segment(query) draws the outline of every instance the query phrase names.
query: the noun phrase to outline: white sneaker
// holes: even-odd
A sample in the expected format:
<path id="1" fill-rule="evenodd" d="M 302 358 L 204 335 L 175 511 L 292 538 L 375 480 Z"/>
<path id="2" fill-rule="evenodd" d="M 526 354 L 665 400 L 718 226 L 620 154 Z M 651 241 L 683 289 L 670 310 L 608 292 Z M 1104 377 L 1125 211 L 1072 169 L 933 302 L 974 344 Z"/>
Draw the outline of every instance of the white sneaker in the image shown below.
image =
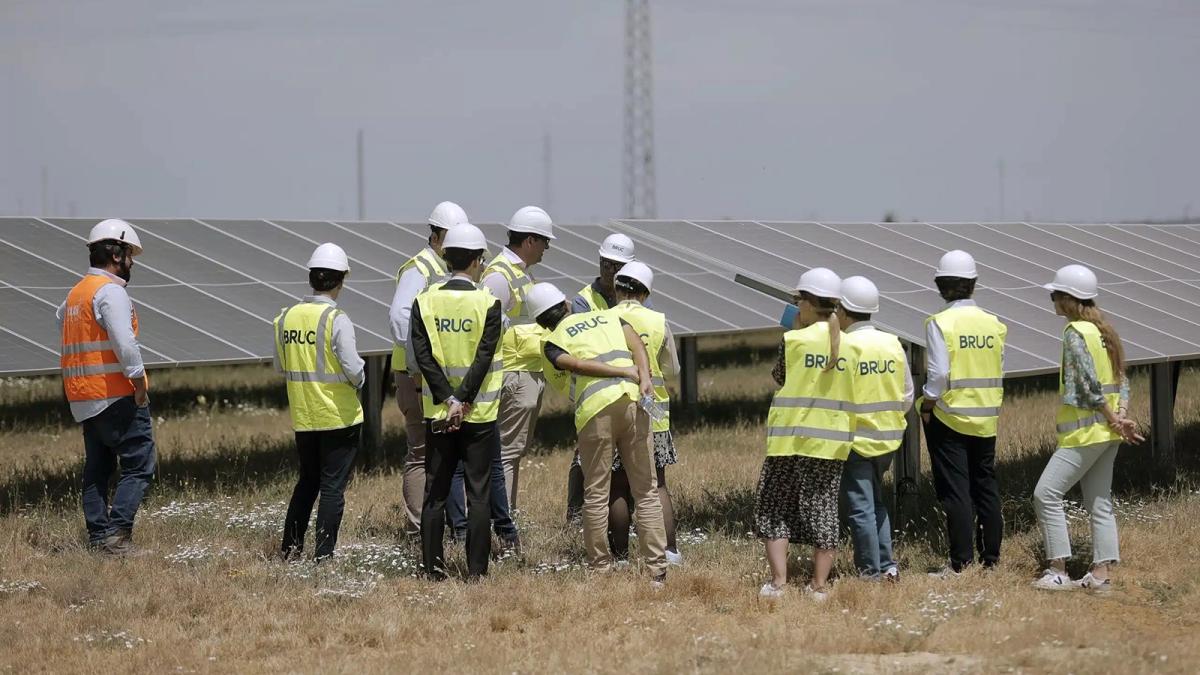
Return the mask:
<path id="1" fill-rule="evenodd" d="M 623 559 L 618 559 L 614 561 L 614 568 L 618 570 L 622 570 L 629 569 L 631 564 L 629 559 L 625 558 Z"/>
<path id="2" fill-rule="evenodd" d="M 667 562 L 669 565 L 682 566 L 684 561 L 681 553 L 677 551 L 673 552 L 668 549 L 665 553 Z"/>
<path id="3" fill-rule="evenodd" d="M 951 579 L 960 577 L 962 573 L 954 570 L 951 565 L 947 565 L 938 570 L 933 572 L 929 572 L 928 576 L 932 578 L 945 579 Z"/>
<path id="4" fill-rule="evenodd" d="M 787 588 L 776 586 L 772 581 L 768 581 L 760 588 L 759 597 L 762 598 L 772 600 L 778 600 L 783 598 Z"/>
<path id="5" fill-rule="evenodd" d="M 1102 581 L 1096 579 L 1090 571 L 1085 576 L 1072 583 L 1079 588 L 1091 592 L 1099 594 L 1106 594 L 1112 591 L 1112 584 L 1111 579 L 1106 579 Z"/>
<path id="6" fill-rule="evenodd" d="M 882 576 L 884 581 L 892 583 L 899 583 L 899 572 L 897 566 L 893 566 L 885 570 Z"/>
<path id="7" fill-rule="evenodd" d="M 805 596 L 818 603 L 823 603 L 828 600 L 829 594 L 827 590 L 818 590 L 810 584 L 805 586 L 804 590 Z"/>
<path id="8" fill-rule="evenodd" d="M 1051 569 L 1045 569 L 1040 578 L 1032 582 L 1032 586 L 1037 589 L 1058 591 L 1061 590 L 1071 590 L 1077 587 L 1068 576 L 1059 573 Z"/>

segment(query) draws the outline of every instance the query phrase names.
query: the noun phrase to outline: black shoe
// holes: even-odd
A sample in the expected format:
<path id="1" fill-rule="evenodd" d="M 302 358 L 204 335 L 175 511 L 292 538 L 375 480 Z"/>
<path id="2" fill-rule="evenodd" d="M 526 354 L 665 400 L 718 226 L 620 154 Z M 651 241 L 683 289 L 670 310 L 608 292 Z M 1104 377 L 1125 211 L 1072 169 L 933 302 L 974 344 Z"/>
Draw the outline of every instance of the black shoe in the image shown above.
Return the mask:
<path id="1" fill-rule="evenodd" d="M 566 514 L 566 524 L 569 526 L 575 526 L 577 527 L 582 525 L 582 509 L 577 509 L 569 508 Z"/>

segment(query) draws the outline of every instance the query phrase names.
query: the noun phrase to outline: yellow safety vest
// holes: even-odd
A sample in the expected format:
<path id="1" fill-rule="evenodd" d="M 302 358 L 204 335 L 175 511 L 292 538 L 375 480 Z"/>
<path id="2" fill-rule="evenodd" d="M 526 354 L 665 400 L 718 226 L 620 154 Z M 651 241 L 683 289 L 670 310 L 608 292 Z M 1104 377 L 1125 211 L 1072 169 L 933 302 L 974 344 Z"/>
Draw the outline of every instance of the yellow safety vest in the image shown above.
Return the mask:
<path id="1" fill-rule="evenodd" d="M 512 299 L 512 305 L 506 314 L 510 321 L 509 328 L 505 330 L 501 340 L 500 354 L 504 363 L 505 372 L 525 371 L 538 373 L 542 368 L 541 343 L 547 332 L 535 324 L 529 316 L 523 316 L 525 296 L 534 282 L 532 277 L 523 269 L 510 262 L 503 250 L 484 269 L 483 278 L 495 273 L 501 274 L 508 284 Z"/>
<path id="2" fill-rule="evenodd" d="M 582 288 L 577 295 L 585 300 L 592 311 L 602 311 L 610 308 L 603 295 L 595 291 L 590 283 Z"/>
<path id="3" fill-rule="evenodd" d="M 634 365 L 620 321 L 621 317 L 612 310 L 600 312 L 589 312 L 569 315 L 545 338 L 578 359 L 602 361 L 616 367 L 630 367 Z M 638 386 L 624 378 L 599 378 L 562 371 L 547 362 L 542 366 L 549 382 L 568 397 L 574 408 L 575 427 L 578 433 L 600 411 L 623 397 L 635 402 L 639 395 Z"/>
<path id="4" fill-rule="evenodd" d="M 1058 446 L 1066 448 L 1080 447 L 1121 440 L 1121 436 L 1112 430 L 1103 414 L 1096 410 L 1076 407 L 1062 403 L 1059 408 L 1056 418 Z M 1118 409 L 1120 397 L 1120 382 L 1105 348 L 1099 329 L 1090 321 L 1069 322 L 1064 331 L 1072 329 L 1078 332 L 1083 338 L 1094 365 L 1106 401 L 1113 412 Z M 1059 397 L 1065 392 L 1064 373 L 1060 367 Z M 1063 357 L 1065 362 L 1065 344 Z"/>
<path id="5" fill-rule="evenodd" d="M 897 450 L 902 442 L 907 425 L 905 415 L 905 373 L 908 367 L 903 349 L 898 338 L 888 333 L 871 328 L 864 328 L 845 333 L 841 338 L 841 347 L 852 349 L 856 357 L 852 380 L 855 415 L 853 450 L 863 457 L 881 456 Z"/>
<path id="6" fill-rule="evenodd" d="M 433 355 L 445 374 L 452 388 L 457 387 L 465 377 L 476 356 L 477 349 L 482 339 L 488 311 L 498 300 L 486 289 L 450 290 L 444 288 L 445 284 L 435 284 L 416 298 L 423 324 L 429 339 Z M 486 423 L 497 420 L 502 382 L 502 363 L 497 352 L 464 421 L 474 423 Z M 422 385 L 424 418 L 434 420 L 446 419 L 449 407 L 444 403 L 434 404 L 428 380 L 424 379 Z"/>
<path id="7" fill-rule="evenodd" d="M 842 351 L 834 368 L 828 371 L 824 369 L 830 358 L 828 322 L 820 321 L 802 329 L 787 331 L 784 336 L 786 371 L 784 386 L 773 397 L 767 420 L 767 456 L 786 456 L 799 455 L 818 458 L 842 460 L 847 458 L 854 438 L 853 389 L 854 348 L 842 341 Z"/>
<path id="8" fill-rule="evenodd" d="M 284 310 L 273 321 L 276 339 L 276 352 L 286 378 L 290 412 L 294 431 L 316 431 L 345 428 L 363 422 L 363 412 L 356 390 L 344 373 L 332 347 L 333 322 L 336 316 L 342 312 L 332 305 L 314 302 L 302 302 Z"/>
<path id="9" fill-rule="evenodd" d="M 396 283 L 399 284 L 400 278 L 404 272 L 413 267 L 419 269 L 425 281 L 422 291 L 427 290 L 432 284 L 445 282 L 450 277 L 449 272 L 443 260 L 430 248 L 426 247 L 402 265 L 396 273 Z M 405 345 L 394 345 L 392 353 L 392 371 L 402 372 L 407 370 Z"/>
<path id="10" fill-rule="evenodd" d="M 659 361 L 660 354 L 665 345 L 666 333 L 666 323 L 665 314 L 649 309 L 634 301 L 622 301 L 613 310 L 630 324 L 638 333 L 647 349 L 654 388 L 654 400 L 668 413 L 662 420 L 652 420 L 651 428 L 655 432 L 665 432 L 670 430 L 670 422 L 669 418 L 670 400 L 663 373 Z"/>
<path id="11" fill-rule="evenodd" d="M 950 307 L 928 318 L 925 322 L 935 321 L 943 336 L 949 355 L 949 369 L 947 387 L 934 406 L 933 414 L 948 427 L 962 434 L 979 437 L 991 437 L 997 434 L 997 422 L 1003 398 L 1003 371 L 1002 356 L 1008 328 L 993 315 L 975 306 Z"/>

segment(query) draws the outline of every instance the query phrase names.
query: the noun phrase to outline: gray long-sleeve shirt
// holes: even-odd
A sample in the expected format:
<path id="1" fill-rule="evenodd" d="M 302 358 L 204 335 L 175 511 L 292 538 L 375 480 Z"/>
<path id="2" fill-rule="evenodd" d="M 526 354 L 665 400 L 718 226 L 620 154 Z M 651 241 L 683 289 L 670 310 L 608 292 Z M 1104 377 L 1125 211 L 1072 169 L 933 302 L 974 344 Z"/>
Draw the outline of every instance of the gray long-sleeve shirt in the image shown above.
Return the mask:
<path id="1" fill-rule="evenodd" d="M 93 297 L 92 305 L 96 320 L 109 335 L 109 340 L 127 379 L 141 378 L 145 372 L 139 346 L 132 325 L 133 307 L 125 287 L 127 281 L 104 270 L 92 267 L 86 274 L 106 277 L 113 282 L 99 288 Z M 101 413 L 121 397 L 97 400 L 70 402 L 71 413 L 76 422 L 82 422 Z M 61 334 L 66 305 L 65 299 L 56 312 L 56 321 Z"/>
<path id="2" fill-rule="evenodd" d="M 331 341 L 331 347 L 345 376 L 355 388 L 361 388 L 365 380 L 364 361 L 357 352 L 356 337 L 353 325 L 349 317 L 344 312 L 340 312 L 334 317 Z M 326 295 L 312 295 L 302 297 L 302 302 L 327 304 L 336 307 L 336 301 Z M 283 372 L 283 366 L 273 338 L 273 364 L 276 372 Z"/>

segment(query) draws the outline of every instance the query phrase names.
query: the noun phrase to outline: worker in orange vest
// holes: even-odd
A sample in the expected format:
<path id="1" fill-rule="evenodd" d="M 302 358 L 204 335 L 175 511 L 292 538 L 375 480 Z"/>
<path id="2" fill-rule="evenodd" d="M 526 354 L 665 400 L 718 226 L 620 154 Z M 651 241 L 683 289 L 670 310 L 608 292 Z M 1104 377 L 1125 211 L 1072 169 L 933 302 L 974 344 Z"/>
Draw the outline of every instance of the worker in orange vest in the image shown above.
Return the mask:
<path id="1" fill-rule="evenodd" d="M 131 552 L 134 518 L 155 471 L 156 457 L 147 389 L 148 385 L 138 343 L 138 318 L 125 289 L 135 257 L 143 252 L 136 230 L 124 220 L 106 219 L 93 227 L 87 240 L 90 264 L 87 274 L 74 286 L 56 313 L 61 330 L 61 369 L 65 391 L 74 419 L 82 425 L 85 449 L 82 500 L 90 547 L 105 553 L 121 555 Z M 111 504 L 108 493 L 109 479 L 119 464 L 121 473 Z"/>

